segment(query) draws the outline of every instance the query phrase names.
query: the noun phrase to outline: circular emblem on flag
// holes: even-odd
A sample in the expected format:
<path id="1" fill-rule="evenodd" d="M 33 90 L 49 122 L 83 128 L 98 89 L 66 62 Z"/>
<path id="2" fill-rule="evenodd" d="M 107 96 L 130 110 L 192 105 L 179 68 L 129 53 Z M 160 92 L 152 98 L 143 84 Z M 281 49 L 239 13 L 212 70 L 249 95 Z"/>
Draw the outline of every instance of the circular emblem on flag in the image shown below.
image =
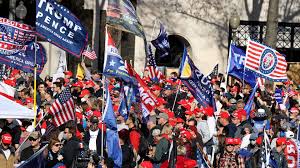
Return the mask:
<path id="1" fill-rule="evenodd" d="M 260 72 L 264 74 L 270 74 L 275 68 L 277 64 L 277 56 L 273 51 L 269 49 L 265 49 L 263 52 L 263 53 L 260 60 Z"/>

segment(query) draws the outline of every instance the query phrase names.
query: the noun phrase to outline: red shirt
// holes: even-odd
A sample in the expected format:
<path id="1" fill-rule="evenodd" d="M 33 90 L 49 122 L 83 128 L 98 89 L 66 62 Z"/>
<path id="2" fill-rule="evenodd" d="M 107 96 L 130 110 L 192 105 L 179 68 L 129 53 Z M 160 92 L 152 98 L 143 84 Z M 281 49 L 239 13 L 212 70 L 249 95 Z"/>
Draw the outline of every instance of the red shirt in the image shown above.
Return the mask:
<path id="1" fill-rule="evenodd" d="M 132 145 L 136 152 L 137 150 L 138 152 L 140 141 L 140 135 L 138 131 L 134 130 L 132 130 L 129 135 L 129 138 Z"/>

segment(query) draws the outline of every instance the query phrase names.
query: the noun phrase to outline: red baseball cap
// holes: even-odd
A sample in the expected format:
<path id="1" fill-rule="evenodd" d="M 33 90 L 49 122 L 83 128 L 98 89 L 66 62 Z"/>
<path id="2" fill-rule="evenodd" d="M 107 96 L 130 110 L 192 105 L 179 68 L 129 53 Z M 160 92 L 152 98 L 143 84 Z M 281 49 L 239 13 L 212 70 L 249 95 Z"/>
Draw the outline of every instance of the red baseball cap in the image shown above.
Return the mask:
<path id="1" fill-rule="evenodd" d="M 286 144 L 287 141 L 285 137 L 281 137 L 277 138 L 276 142 L 276 146 L 280 146 Z"/>
<path id="2" fill-rule="evenodd" d="M 230 118 L 230 114 L 226 111 L 221 111 L 219 115 L 220 118 L 229 119 Z"/>
<path id="3" fill-rule="evenodd" d="M 183 106 L 186 110 L 190 110 L 191 109 L 191 105 L 187 104 L 182 104 L 182 108 Z"/>
<path id="4" fill-rule="evenodd" d="M 33 98 L 26 98 L 25 101 L 26 104 L 33 103 L 34 99 L 33 101 Z"/>
<path id="5" fill-rule="evenodd" d="M 14 68 L 11 72 L 10 76 L 13 76 L 17 74 L 20 74 L 20 70 L 15 69 Z"/>
<path id="6" fill-rule="evenodd" d="M 81 121 L 83 118 L 83 114 L 79 112 L 76 112 L 76 118 L 80 119 Z"/>
<path id="7" fill-rule="evenodd" d="M 83 90 L 82 90 L 80 95 L 79 96 L 79 97 L 83 97 L 90 94 L 90 91 L 86 89 L 85 89 Z"/>
<path id="8" fill-rule="evenodd" d="M 225 144 L 228 145 L 228 144 L 235 145 L 234 140 L 234 138 L 227 137 L 229 138 L 225 138 Z"/>
<path id="9" fill-rule="evenodd" d="M 188 110 L 184 112 L 186 113 L 184 114 L 189 115 L 193 115 L 194 114 L 193 111 Z"/>
<path id="10" fill-rule="evenodd" d="M 96 110 L 94 111 L 93 112 L 93 116 L 100 117 L 101 117 L 101 112 L 97 110 Z"/>
<path id="11" fill-rule="evenodd" d="M 92 87 L 96 86 L 95 85 L 95 83 L 91 80 L 89 80 L 85 82 L 85 85 L 90 85 Z"/>
<path id="12" fill-rule="evenodd" d="M 65 71 L 64 74 L 69 76 L 73 76 L 73 73 L 70 71 Z"/>
<path id="13" fill-rule="evenodd" d="M 213 116 L 214 112 L 214 109 L 211 107 L 208 107 L 204 108 L 204 114 L 210 117 Z"/>
<path id="14" fill-rule="evenodd" d="M 9 144 L 9 146 L 12 142 L 12 136 L 8 133 L 6 133 L 2 135 L 2 143 L 5 144 Z"/>
<path id="15" fill-rule="evenodd" d="M 151 162 L 149 161 L 144 161 L 139 165 L 143 168 L 153 168 L 153 166 Z"/>
<path id="16" fill-rule="evenodd" d="M 84 86 L 82 82 L 80 81 L 78 81 L 73 84 L 71 85 L 74 87 L 78 87 L 83 88 Z"/>
<path id="17" fill-rule="evenodd" d="M 162 98 L 160 97 L 155 100 L 157 100 L 157 104 L 158 106 L 164 104 L 168 103 Z"/>
<path id="18" fill-rule="evenodd" d="M 291 113 L 299 112 L 299 109 L 295 107 L 292 107 L 290 110 Z"/>
<path id="19" fill-rule="evenodd" d="M 242 142 L 240 138 L 233 138 L 234 140 L 234 144 L 236 145 L 240 145 Z"/>
<path id="20" fill-rule="evenodd" d="M 188 101 L 185 99 L 181 99 L 181 100 L 177 102 L 177 103 L 181 105 L 188 104 Z"/>
<path id="21" fill-rule="evenodd" d="M 176 122 L 179 123 L 185 123 L 185 121 L 181 118 L 176 118 Z"/>

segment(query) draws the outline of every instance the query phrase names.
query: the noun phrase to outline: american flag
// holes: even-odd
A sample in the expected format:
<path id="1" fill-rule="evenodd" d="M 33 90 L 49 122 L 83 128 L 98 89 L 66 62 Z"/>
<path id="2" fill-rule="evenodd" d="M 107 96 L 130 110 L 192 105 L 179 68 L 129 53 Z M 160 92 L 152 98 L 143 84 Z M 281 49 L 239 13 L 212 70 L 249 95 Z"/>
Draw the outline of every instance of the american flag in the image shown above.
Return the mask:
<path id="1" fill-rule="evenodd" d="M 258 75 L 273 81 L 286 81 L 287 79 L 287 75 L 286 71 L 287 67 L 287 63 L 284 56 L 275 50 L 259 43 L 248 39 L 248 43 L 246 52 L 245 67 L 250 70 L 251 70 L 258 74 Z"/>
<path id="2" fill-rule="evenodd" d="M 155 81 L 161 82 L 165 77 L 162 73 L 163 72 L 159 71 L 156 65 L 156 62 L 154 57 L 152 51 L 151 45 L 148 45 L 148 56 L 147 61 L 148 59 L 148 66 L 144 70 L 149 72 L 149 77 Z"/>
<path id="3" fill-rule="evenodd" d="M 170 46 L 168 38 L 168 34 L 167 34 L 166 30 L 162 24 L 160 24 L 160 32 L 157 38 L 156 39 L 151 41 L 151 42 L 156 49 L 159 54 L 160 57 L 165 57 L 169 55 L 170 50 Z"/>
<path id="4" fill-rule="evenodd" d="M 75 115 L 74 102 L 69 88 L 67 87 L 62 91 L 58 97 L 53 103 L 50 109 L 50 114 L 53 115 L 53 124 L 58 127 L 59 126 L 70 120 L 75 120 Z"/>
<path id="5" fill-rule="evenodd" d="M 211 79 L 216 76 L 218 75 L 218 64 L 216 64 L 213 69 L 212 71 L 208 76 L 209 79 Z"/>
<path id="6" fill-rule="evenodd" d="M 90 59 L 93 60 L 97 59 L 97 56 L 95 51 L 93 50 L 88 46 L 86 50 L 83 51 L 82 55 L 85 56 Z"/>
<path id="7" fill-rule="evenodd" d="M 270 141 L 267 134 L 266 135 L 266 131 L 264 131 L 264 135 L 262 144 L 261 153 L 261 159 L 260 157 L 261 167 L 263 168 L 267 168 L 270 164 L 271 152 L 271 148 Z"/>

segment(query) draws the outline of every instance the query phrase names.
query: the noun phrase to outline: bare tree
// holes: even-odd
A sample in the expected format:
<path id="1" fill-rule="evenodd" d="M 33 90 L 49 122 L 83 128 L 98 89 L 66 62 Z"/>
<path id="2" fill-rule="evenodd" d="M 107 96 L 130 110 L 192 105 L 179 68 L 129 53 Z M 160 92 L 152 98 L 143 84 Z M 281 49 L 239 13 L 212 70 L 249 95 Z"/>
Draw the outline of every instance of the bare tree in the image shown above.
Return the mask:
<path id="1" fill-rule="evenodd" d="M 266 38 L 265 41 L 266 44 L 273 48 L 276 48 L 277 39 L 278 23 L 278 16 L 279 4 L 279 0 L 270 0 L 269 3 L 268 11 L 267 22 Z"/>

